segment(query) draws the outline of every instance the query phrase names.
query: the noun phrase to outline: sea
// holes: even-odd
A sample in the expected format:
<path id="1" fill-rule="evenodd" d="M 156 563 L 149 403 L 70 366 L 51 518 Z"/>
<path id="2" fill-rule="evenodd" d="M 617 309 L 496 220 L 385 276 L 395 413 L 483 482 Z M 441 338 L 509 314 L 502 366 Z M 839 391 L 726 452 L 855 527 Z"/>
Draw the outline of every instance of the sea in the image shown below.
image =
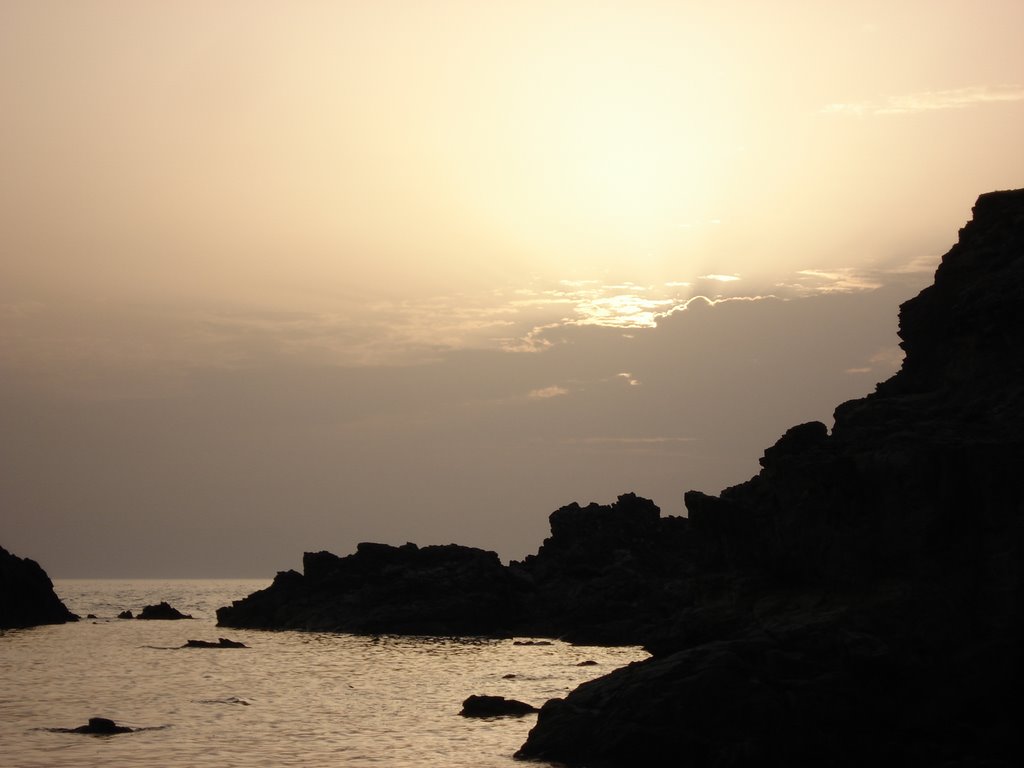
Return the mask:
<path id="1" fill-rule="evenodd" d="M 264 580 L 54 580 L 55 589 L 70 610 L 84 618 L 76 623 L 0 632 L 0 765 L 13 768 L 120 766 L 189 767 L 208 766 L 346 766 L 523 768 L 512 756 L 536 721 L 536 715 L 482 719 L 460 717 L 462 700 L 473 694 L 498 695 L 539 706 L 548 699 L 563 696 L 584 681 L 648 656 L 641 648 L 577 646 L 562 642 L 522 644 L 539 638 L 495 639 L 447 637 L 364 636 L 337 633 L 240 630 L 216 627 L 215 610 L 268 585 Z M 195 618 L 175 621 L 117 619 L 118 613 L 165 601 Z M 98 736 L 67 732 L 98 715 L 135 729 L 132 733 Z M 188 639 L 217 641 L 221 636 L 247 644 L 247 649 L 182 649 Z"/>

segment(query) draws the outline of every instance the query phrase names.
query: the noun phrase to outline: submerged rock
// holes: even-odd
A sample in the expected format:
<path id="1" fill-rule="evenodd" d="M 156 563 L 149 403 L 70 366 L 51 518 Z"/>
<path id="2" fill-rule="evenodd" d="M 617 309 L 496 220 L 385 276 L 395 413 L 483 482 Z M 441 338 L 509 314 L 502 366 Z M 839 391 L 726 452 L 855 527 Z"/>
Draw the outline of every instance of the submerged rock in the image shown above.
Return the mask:
<path id="1" fill-rule="evenodd" d="M 189 639 L 181 648 L 248 648 L 248 646 L 241 642 L 231 640 L 227 638 L 221 638 L 216 642 Z"/>
<path id="2" fill-rule="evenodd" d="M 513 716 L 518 717 L 538 711 L 536 707 L 514 699 L 507 699 L 500 696 L 472 695 L 465 700 L 460 715 L 466 717 L 490 717 Z"/>
<path id="3" fill-rule="evenodd" d="M 1024 710 L 1019 695 L 1024 679 L 1024 503 L 1019 471 L 1024 462 L 1024 190 L 983 195 L 953 249 L 944 256 L 933 285 L 900 308 L 900 335 L 906 358 L 900 371 L 870 395 L 838 406 L 831 435 L 822 423 L 796 426 L 765 452 L 759 475 L 716 496 L 686 493 L 696 567 L 690 575 L 691 597 L 666 615 L 660 634 L 647 641 L 656 658 L 615 671 L 545 705 L 518 756 L 597 768 L 638 765 L 744 766 L 767 765 L 1014 765 L 1020 760 L 1019 725 Z"/>
<path id="4" fill-rule="evenodd" d="M 0 629 L 20 628 L 48 624 L 56 624 L 77 621 L 79 617 L 70 612 L 54 591 L 52 582 L 40 565 L 32 559 L 17 557 L 0 546 Z"/>
<path id="5" fill-rule="evenodd" d="M 69 730 L 75 733 L 101 735 L 108 735 L 133 732 L 133 728 L 117 725 L 112 719 L 97 717 L 89 718 L 88 724 Z"/>
<path id="6" fill-rule="evenodd" d="M 182 613 L 166 602 L 161 602 L 158 604 L 145 606 L 136 618 L 144 620 L 172 620 L 193 619 L 191 615 Z M 129 614 L 126 618 L 130 618 L 130 612 L 125 612 Z"/>

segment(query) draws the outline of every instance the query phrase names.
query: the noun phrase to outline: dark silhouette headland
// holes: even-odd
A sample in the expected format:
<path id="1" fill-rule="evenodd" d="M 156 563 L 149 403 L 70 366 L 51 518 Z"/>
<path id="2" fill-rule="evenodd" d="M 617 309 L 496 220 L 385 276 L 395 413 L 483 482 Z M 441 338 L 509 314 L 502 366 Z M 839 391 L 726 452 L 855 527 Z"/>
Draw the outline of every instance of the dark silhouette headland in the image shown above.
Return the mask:
<path id="1" fill-rule="evenodd" d="M 457 546 L 427 547 L 361 544 L 354 555 L 306 554 L 303 573 L 279 573 L 272 586 L 217 612 L 223 626 L 383 632 L 560 636 L 583 642 L 644 643 L 654 658 L 613 672 L 545 705 L 519 756 L 590 766 L 1007 766 L 1020 764 L 1024 627 L 1024 190 L 986 193 L 935 274 L 935 283 L 900 308 L 903 368 L 868 396 L 839 405 L 831 434 L 820 422 L 795 426 L 764 453 L 759 475 L 716 496 L 687 492 L 688 518 L 661 518 L 652 503 L 628 494 L 610 506 L 566 507 L 551 514 L 551 535 L 535 555 L 503 567 L 494 553 Z"/>
<path id="2" fill-rule="evenodd" d="M 0 546 L 0 629 L 20 628 L 48 624 L 58 624 L 79 620 L 78 616 L 70 612 L 55 593 L 52 582 L 41 566 L 32 559 L 18 557 Z"/>

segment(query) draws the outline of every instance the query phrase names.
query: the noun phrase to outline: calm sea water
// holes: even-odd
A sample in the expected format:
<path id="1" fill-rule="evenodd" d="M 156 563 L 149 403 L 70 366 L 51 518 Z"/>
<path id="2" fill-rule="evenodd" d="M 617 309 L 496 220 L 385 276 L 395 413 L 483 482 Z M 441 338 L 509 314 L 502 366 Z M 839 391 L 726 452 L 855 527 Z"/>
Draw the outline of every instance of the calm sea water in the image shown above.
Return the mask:
<path id="1" fill-rule="evenodd" d="M 22 768 L 64 766 L 385 766 L 522 767 L 510 755 L 521 745 L 536 716 L 482 720 L 459 717 L 461 702 L 471 694 L 501 695 L 535 704 L 562 695 L 584 681 L 646 656 L 642 649 L 582 647 L 557 642 L 547 646 L 517 646 L 509 639 L 366 637 L 339 634 L 232 630 L 215 627 L 215 609 L 267 585 L 265 581 L 211 580 L 113 581 L 57 580 L 56 591 L 74 613 L 100 617 L 73 624 L 0 632 L 0 764 Z M 129 621 L 113 618 L 123 609 L 137 610 L 163 599 L 196 618 L 191 621 Z M 142 731 L 114 736 L 91 736 L 56 732 L 47 729 L 77 727 L 93 716 L 105 716 Z M 249 649 L 179 649 L 189 639 L 215 640 L 222 636 L 247 643 Z M 597 661 L 597 666 L 576 666 L 582 661 Z"/>

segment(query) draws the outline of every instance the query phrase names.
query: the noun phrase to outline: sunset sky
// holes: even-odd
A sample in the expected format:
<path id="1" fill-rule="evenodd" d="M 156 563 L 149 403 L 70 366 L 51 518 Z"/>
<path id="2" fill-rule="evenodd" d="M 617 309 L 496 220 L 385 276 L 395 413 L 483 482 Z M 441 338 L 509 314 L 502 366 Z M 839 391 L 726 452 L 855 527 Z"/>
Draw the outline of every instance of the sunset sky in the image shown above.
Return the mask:
<path id="1" fill-rule="evenodd" d="M 692 487 L 712 493 L 754 475 L 761 452 L 792 424 L 830 417 L 840 401 L 865 394 L 898 368 L 897 305 L 925 286 L 982 192 L 1024 186 L 1024 4 L 1020 0 L 621 2 L 369 2 L 133 2 L 6 0 L 0 14 L 0 545 L 41 562 L 53 576 L 265 576 L 298 565 L 305 549 L 348 553 L 360 541 L 470 544 L 518 559 L 541 544 L 551 510 L 573 501 L 607 503 L 629 490 L 654 499 L 666 514 L 683 514 L 682 493 Z"/>

